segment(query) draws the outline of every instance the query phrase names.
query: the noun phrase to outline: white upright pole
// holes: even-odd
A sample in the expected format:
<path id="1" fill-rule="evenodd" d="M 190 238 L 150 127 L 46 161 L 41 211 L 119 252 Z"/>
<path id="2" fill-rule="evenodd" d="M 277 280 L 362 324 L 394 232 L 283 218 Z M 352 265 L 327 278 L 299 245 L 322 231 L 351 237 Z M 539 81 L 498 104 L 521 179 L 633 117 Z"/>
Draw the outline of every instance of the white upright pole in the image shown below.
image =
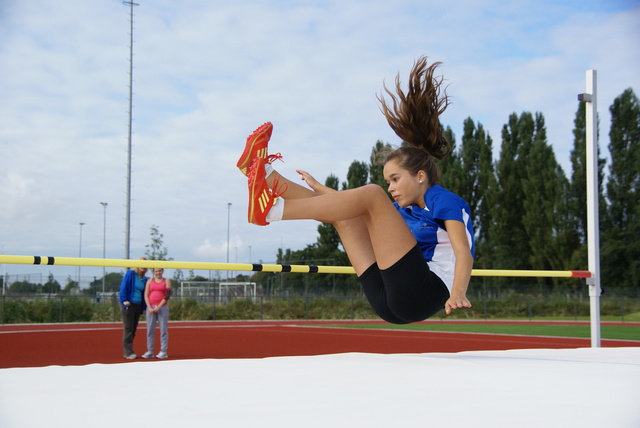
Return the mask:
<path id="1" fill-rule="evenodd" d="M 599 219 L 599 196 L 598 173 L 597 94 L 597 70 L 587 70 L 586 75 L 586 93 L 578 96 L 579 100 L 586 102 L 586 162 L 587 184 L 587 234 L 588 256 L 588 266 L 592 276 L 586 280 L 589 287 L 591 331 L 591 347 L 597 348 L 601 346 L 600 312 L 600 298 L 601 294 L 600 271 Z"/>

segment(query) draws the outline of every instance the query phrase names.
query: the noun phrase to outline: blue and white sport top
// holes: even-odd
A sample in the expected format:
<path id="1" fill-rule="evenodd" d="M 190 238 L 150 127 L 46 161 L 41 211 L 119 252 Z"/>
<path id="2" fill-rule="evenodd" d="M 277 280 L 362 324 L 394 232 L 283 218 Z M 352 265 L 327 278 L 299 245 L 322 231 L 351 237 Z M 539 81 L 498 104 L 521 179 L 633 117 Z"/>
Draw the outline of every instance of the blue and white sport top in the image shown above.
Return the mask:
<path id="1" fill-rule="evenodd" d="M 438 185 L 429 188 L 425 194 L 426 207 L 423 209 L 415 205 L 403 208 L 396 203 L 394 204 L 413 233 L 432 272 L 440 277 L 451 293 L 453 282 L 455 259 L 455 254 L 444 225 L 444 220 L 454 220 L 461 221 L 466 227 L 468 240 L 472 256 L 474 252 L 474 235 L 469 206 L 462 198 Z"/>

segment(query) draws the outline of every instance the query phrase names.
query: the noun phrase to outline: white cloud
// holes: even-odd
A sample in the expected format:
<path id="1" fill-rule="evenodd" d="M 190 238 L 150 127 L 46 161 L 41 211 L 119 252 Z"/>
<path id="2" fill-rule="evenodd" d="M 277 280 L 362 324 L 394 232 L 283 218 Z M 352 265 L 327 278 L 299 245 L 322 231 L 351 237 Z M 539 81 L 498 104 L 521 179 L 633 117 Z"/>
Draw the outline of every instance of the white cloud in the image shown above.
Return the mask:
<path id="1" fill-rule="evenodd" d="M 226 242 L 222 248 L 218 245 L 219 246 L 213 246 L 209 239 L 205 239 L 204 243 L 200 245 L 193 250 L 194 255 L 198 257 L 214 259 L 218 259 L 226 253 Z"/>

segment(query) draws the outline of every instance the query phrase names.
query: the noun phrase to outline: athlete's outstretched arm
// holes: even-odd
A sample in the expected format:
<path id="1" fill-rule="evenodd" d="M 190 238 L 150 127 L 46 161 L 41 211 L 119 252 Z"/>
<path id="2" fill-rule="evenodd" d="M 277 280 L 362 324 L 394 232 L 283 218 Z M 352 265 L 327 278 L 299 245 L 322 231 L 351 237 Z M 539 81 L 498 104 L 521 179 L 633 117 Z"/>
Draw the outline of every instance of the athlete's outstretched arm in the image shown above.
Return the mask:
<path id="1" fill-rule="evenodd" d="M 451 295 L 445 304 L 445 313 L 450 314 L 451 310 L 466 307 L 471 307 L 471 302 L 466 298 L 466 293 L 470 279 L 473 262 L 473 259 L 467 238 L 467 231 L 465 226 L 462 222 L 455 220 L 445 220 L 445 226 L 453 248 L 456 259 L 454 270 L 454 277 Z"/>

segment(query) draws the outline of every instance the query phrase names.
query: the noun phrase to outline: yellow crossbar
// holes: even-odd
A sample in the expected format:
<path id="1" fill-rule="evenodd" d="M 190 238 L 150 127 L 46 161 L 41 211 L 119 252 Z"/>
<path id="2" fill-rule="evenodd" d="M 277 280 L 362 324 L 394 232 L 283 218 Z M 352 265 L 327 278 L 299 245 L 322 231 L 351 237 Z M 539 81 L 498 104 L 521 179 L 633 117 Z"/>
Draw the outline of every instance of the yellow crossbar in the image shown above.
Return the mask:
<path id="1" fill-rule="evenodd" d="M 354 268 L 347 266 L 326 266 L 304 265 L 229 263 L 193 262 L 121 259 L 83 258 L 0 255 L 0 264 L 18 264 L 41 265 L 110 267 L 133 268 L 137 267 L 144 268 L 182 269 L 195 270 L 253 271 L 307 273 L 322 273 L 355 274 Z M 584 271 L 520 270 L 473 269 L 472 276 L 495 277 L 547 277 L 586 278 L 591 276 L 590 272 Z"/>

